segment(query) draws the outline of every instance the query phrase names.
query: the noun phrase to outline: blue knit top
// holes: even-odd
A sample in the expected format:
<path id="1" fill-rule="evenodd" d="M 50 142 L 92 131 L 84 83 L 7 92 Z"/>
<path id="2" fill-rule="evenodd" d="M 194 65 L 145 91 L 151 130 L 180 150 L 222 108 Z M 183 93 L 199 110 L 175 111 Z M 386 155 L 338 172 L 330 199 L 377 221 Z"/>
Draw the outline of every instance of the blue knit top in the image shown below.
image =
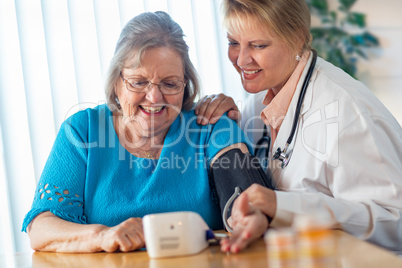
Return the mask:
<path id="1" fill-rule="evenodd" d="M 77 223 L 88 224 L 95 223 L 110 226 L 114 226 L 131 217 L 142 217 L 147 214 L 176 211 L 193 211 L 199 213 L 211 229 L 222 229 L 222 224 L 219 207 L 210 190 L 208 179 L 210 160 L 222 149 L 232 144 L 242 142 L 247 144 L 245 136 L 235 122 L 224 116 L 214 125 L 201 126 L 197 124 L 194 111 L 182 112 L 169 128 L 159 159 L 138 158 L 130 153 L 121 145 L 114 129 L 112 113 L 106 105 L 101 105 L 94 108 L 78 112 L 69 118 L 62 124 L 38 184 L 31 209 L 25 217 L 22 228 L 25 232 L 28 225 L 40 212 L 48 211 L 65 220 Z"/>

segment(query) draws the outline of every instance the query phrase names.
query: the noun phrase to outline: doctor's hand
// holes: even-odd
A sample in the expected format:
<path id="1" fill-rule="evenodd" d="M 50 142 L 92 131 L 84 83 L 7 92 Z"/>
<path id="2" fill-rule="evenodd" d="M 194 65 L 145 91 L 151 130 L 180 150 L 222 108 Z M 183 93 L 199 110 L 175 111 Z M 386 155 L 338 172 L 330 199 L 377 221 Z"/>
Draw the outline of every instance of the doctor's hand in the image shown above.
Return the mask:
<path id="1" fill-rule="evenodd" d="M 214 95 L 205 96 L 196 104 L 195 109 L 195 113 L 197 116 L 197 123 L 203 125 L 211 124 L 215 124 L 222 115 L 226 112 L 228 112 L 228 117 L 234 120 L 238 121 L 242 118 L 240 112 L 233 99 L 223 94 L 217 94 L 219 95 L 212 94 Z"/>
<path id="2" fill-rule="evenodd" d="M 237 253 L 242 250 L 246 248 L 251 242 L 261 237 L 268 228 L 269 224 L 267 217 L 257 208 L 252 205 L 249 201 L 249 197 L 246 193 L 242 193 L 236 200 L 233 206 L 230 221 L 233 232 L 230 237 L 225 239 L 221 240 L 221 251 L 226 252 Z"/>
<path id="3" fill-rule="evenodd" d="M 102 251 L 113 252 L 118 250 L 124 252 L 132 251 L 141 248 L 145 246 L 145 241 L 143 231 L 143 226 L 141 218 L 130 218 L 119 224 L 113 227 L 107 227 L 106 225 L 99 235 L 99 244 Z"/>
<path id="4" fill-rule="evenodd" d="M 242 193 L 246 193 L 248 195 L 249 201 L 252 205 L 258 209 L 264 214 L 268 216 L 272 219 L 274 218 L 276 212 L 277 204 L 276 196 L 275 191 L 272 190 L 259 184 L 253 184 Z"/>

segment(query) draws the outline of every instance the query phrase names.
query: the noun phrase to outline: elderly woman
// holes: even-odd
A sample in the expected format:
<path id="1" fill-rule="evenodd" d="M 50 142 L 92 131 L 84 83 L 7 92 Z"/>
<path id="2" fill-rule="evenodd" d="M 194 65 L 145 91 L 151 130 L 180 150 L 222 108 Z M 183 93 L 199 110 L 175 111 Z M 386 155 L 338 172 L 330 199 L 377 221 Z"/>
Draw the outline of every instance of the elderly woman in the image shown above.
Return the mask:
<path id="1" fill-rule="evenodd" d="M 190 111 L 199 88 L 196 72 L 189 59 L 188 50 L 181 28 L 165 12 L 143 13 L 129 21 L 122 31 L 108 73 L 106 87 L 107 104 L 75 113 L 62 124 L 36 190 L 32 208 L 26 216 L 23 225 L 23 230 L 28 232 L 33 249 L 41 251 L 71 252 L 130 251 L 143 247 L 144 241 L 141 218 L 146 214 L 173 211 L 193 211 L 199 213 L 212 229 L 222 229 L 221 212 L 209 184 L 208 175 L 220 174 L 220 166 L 210 168 L 219 157 L 235 151 L 245 156 L 248 151 L 243 134 L 234 122 L 226 117 L 213 126 L 197 126 L 194 111 Z M 218 187 L 214 193 L 220 194 Z"/>
<path id="2" fill-rule="evenodd" d="M 359 238 L 367 240 L 392 250 L 402 252 L 402 134 L 400 126 L 390 113 L 366 87 L 338 68 L 318 57 L 311 48 L 310 15 L 305 0 L 270 0 L 264 1 L 242 0 L 223 0 L 223 11 L 229 45 L 228 53 L 230 61 L 240 75 L 243 88 L 252 94 L 244 106 L 241 126 L 255 144 L 261 145 L 257 152 L 268 165 L 276 191 L 255 185 L 243 192 L 235 202 L 232 212 L 232 226 L 235 232 L 229 239 L 222 241 L 222 251 L 238 252 L 254 239 L 261 236 L 268 227 L 286 227 L 292 224 L 297 215 L 325 218 L 332 221 L 337 227 Z M 208 111 L 207 120 L 227 111 L 207 100 L 198 109 L 200 118 Z"/>

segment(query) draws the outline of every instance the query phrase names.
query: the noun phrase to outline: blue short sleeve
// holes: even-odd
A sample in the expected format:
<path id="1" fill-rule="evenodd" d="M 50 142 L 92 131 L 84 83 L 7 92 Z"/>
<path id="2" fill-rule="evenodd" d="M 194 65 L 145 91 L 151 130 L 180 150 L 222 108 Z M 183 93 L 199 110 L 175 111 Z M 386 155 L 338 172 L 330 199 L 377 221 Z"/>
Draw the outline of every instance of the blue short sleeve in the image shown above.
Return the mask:
<path id="1" fill-rule="evenodd" d="M 78 223 L 85 223 L 86 221 L 83 211 L 83 199 L 86 171 L 87 153 L 87 149 L 90 145 L 87 143 L 88 131 L 88 117 L 85 110 L 74 115 L 65 121 L 61 126 L 43 171 L 36 190 L 35 191 L 32 207 L 25 217 L 22 228 L 25 232 L 31 221 L 39 214 L 43 212 L 48 211 L 65 220 Z"/>

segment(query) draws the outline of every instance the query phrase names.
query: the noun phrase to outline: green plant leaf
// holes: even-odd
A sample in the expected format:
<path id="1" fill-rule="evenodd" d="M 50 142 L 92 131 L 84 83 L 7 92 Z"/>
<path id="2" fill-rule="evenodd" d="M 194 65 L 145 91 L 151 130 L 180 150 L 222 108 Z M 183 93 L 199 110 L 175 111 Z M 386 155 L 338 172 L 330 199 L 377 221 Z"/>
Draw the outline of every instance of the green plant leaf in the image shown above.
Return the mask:
<path id="1" fill-rule="evenodd" d="M 372 34 L 368 32 L 364 32 L 362 35 L 368 46 L 375 47 L 380 45 L 378 38 L 373 35 Z"/>
<path id="2" fill-rule="evenodd" d="M 316 38 L 322 38 L 326 36 L 327 34 L 327 30 L 324 28 L 315 27 L 310 29 L 310 33 L 311 33 L 313 37 L 313 41 Z"/>
<path id="3" fill-rule="evenodd" d="M 348 33 L 344 30 L 340 28 L 336 27 L 331 27 L 327 29 L 327 32 L 329 39 L 334 40 L 340 39 L 348 36 Z"/>
<path id="4" fill-rule="evenodd" d="M 350 39 L 351 43 L 356 46 L 366 46 L 366 42 L 363 36 L 364 35 L 358 34 L 354 35 L 351 35 L 349 39 Z"/>
<path id="5" fill-rule="evenodd" d="M 368 58 L 365 52 L 361 49 L 358 48 L 355 50 L 356 54 L 357 54 L 361 57 L 367 60 Z"/>
<path id="6" fill-rule="evenodd" d="M 321 14 L 326 14 L 328 11 L 328 5 L 327 0 L 311 0 L 311 6 L 317 10 Z"/>
<path id="7" fill-rule="evenodd" d="M 365 19 L 365 15 L 361 13 L 352 12 L 347 15 L 347 22 L 353 25 L 356 25 L 362 28 L 366 26 Z"/>
<path id="8" fill-rule="evenodd" d="M 356 78 L 356 75 L 357 69 L 354 63 L 346 63 L 343 68 L 344 68 L 345 72 L 347 73 L 354 78 Z"/>
<path id="9" fill-rule="evenodd" d="M 375 47 L 379 45 L 379 42 L 377 38 L 368 32 L 363 32 L 365 33 L 352 35 L 349 37 L 350 41 L 354 46 L 369 47 Z"/>
<path id="10" fill-rule="evenodd" d="M 319 56 L 339 67 L 353 77 L 355 77 L 357 70 L 356 66 L 359 59 L 367 59 L 366 49 L 379 46 L 379 41 L 374 35 L 364 30 L 356 33 L 356 29 L 342 26 L 354 26 L 362 28 L 366 27 L 366 18 L 365 14 L 350 11 L 351 7 L 355 4 L 356 0 L 338 0 L 340 4 L 337 11 L 330 11 L 326 0 L 305 0 L 309 5 L 310 9 L 314 11 L 321 21 L 321 26 L 317 27 L 312 27 L 310 31 L 313 37 L 312 43 L 312 47 L 316 49 Z"/>
<path id="11" fill-rule="evenodd" d="M 330 14 L 331 17 L 334 23 L 337 19 L 337 13 L 335 11 L 331 11 Z"/>
<path id="12" fill-rule="evenodd" d="M 350 55 L 354 53 L 355 52 L 355 48 L 351 45 L 345 45 L 345 53 Z"/>
<path id="13" fill-rule="evenodd" d="M 351 10 L 350 9 L 356 1 L 357 0 L 339 0 L 340 4 L 341 4 L 341 8 L 344 8 L 345 11 Z"/>

